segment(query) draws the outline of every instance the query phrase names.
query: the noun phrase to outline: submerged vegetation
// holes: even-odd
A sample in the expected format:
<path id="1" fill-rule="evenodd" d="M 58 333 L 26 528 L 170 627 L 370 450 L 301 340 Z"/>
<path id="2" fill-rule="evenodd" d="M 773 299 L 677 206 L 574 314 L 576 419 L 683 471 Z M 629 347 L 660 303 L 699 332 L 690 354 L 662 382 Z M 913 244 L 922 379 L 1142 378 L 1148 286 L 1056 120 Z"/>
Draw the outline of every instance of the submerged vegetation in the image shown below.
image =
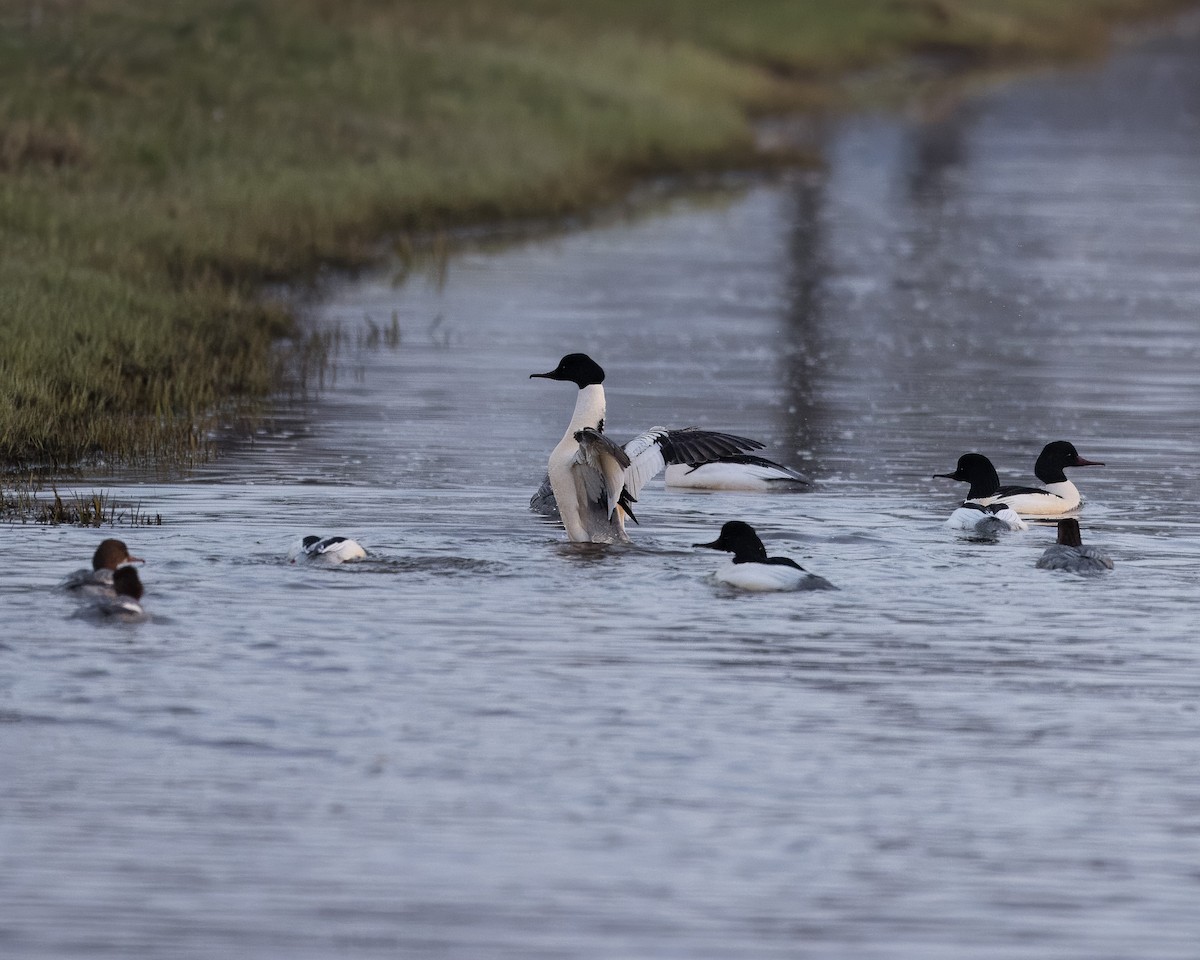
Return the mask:
<path id="1" fill-rule="evenodd" d="M 70 525 L 96 527 L 111 525 L 145 526 L 162 524 L 161 514 L 146 514 L 139 505 L 120 504 L 112 495 L 102 491 L 85 494 L 74 492 L 63 495 L 52 485 L 48 499 L 35 479 L 11 483 L 6 487 L 0 487 L 0 520 L 12 523 L 36 523 L 50 525 Z"/>
<path id="2" fill-rule="evenodd" d="M 481 221 L 560 213 L 608 199 L 639 174 L 748 162 L 755 152 L 750 116 L 823 101 L 837 73 L 924 52 L 982 64 L 1095 50 L 1112 19 L 1180 6 L 1167 0 L 583 0 L 199 0 L 145 4 L 134 0 L 9 0 L 0 14 L 0 463 L 42 467 L 95 459 L 180 461 L 201 451 L 212 426 L 241 402 L 278 390 L 284 366 L 274 343 L 297 332 L 291 313 L 259 296 L 263 282 L 300 278 L 319 265 L 357 266 L 381 256 L 380 239 Z"/>

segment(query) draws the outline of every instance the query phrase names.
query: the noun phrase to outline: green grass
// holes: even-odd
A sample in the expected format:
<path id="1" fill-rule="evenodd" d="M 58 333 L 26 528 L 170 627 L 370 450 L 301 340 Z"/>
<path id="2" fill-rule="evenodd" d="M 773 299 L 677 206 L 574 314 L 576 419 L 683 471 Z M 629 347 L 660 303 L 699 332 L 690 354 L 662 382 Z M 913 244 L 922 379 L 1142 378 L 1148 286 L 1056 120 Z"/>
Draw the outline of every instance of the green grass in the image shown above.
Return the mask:
<path id="1" fill-rule="evenodd" d="M 95 459 L 180 461 L 201 452 L 212 424 L 279 388 L 285 367 L 273 344 L 295 332 L 293 318 L 258 295 L 264 281 L 299 279 L 320 264 L 356 266 L 380 257 L 381 238 L 475 222 L 557 214 L 609 199 L 640 174 L 746 162 L 753 156 L 752 114 L 810 104 L 840 72 L 922 51 L 956 51 L 983 63 L 1079 54 L 1095 48 L 1111 19 L 1179 6 L 1166 0 L 582 0 L 94 0 L 0 0 L 0 463 L 54 467 Z"/>

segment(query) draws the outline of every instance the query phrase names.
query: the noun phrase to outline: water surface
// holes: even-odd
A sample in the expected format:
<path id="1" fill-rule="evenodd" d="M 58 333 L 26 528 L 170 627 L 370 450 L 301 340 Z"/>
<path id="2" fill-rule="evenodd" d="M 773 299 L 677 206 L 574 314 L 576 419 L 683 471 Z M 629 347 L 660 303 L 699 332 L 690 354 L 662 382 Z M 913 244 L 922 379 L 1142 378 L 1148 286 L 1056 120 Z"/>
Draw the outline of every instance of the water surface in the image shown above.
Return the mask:
<path id="1" fill-rule="evenodd" d="M 120 532 L 146 563 L 148 622 L 117 625 L 80 617 L 53 585 L 90 555 L 101 533 L 70 528 L 9 527 L 0 664 L 0 955 L 17 958 L 414 957 L 497 958 L 1194 958 L 1200 941 L 1200 655 L 1195 637 L 1200 529 L 1200 38 L 1187 34 L 1133 43 L 1104 66 L 1030 77 L 931 116 L 866 115 L 830 122 L 823 135 L 828 168 L 677 202 L 642 218 L 451 258 L 444 273 L 338 284 L 315 321 L 344 333 L 336 379 L 317 401 L 281 410 L 274 430 L 179 483 L 97 480 L 166 522 Z M 610 433 L 625 438 L 653 424 L 706 426 L 755 436 L 822 484 L 809 496 L 761 496 L 644 491 L 633 548 L 577 549 L 524 508 L 574 404 L 572 386 L 526 378 L 580 349 L 607 367 Z M 1060 437 L 1107 466 L 1079 471 L 1085 540 L 1114 555 L 1112 575 L 1086 580 L 1034 570 L 1048 527 L 987 544 L 958 541 L 939 528 L 962 488 L 933 479 L 969 449 L 988 453 L 1007 482 L 1030 482 L 1037 450 Z M 690 548 L 734 517 L 754 523 L 769 544 L 838 584 L 837 593 L 734 597 L 707 579 L 722 558 Z M 290 541 L 307 532 L 355 535 L 373 556 L 355 568 L 313 569 L 284 562 Z M 400 345 L 358 343 L 396 313 Z"/>

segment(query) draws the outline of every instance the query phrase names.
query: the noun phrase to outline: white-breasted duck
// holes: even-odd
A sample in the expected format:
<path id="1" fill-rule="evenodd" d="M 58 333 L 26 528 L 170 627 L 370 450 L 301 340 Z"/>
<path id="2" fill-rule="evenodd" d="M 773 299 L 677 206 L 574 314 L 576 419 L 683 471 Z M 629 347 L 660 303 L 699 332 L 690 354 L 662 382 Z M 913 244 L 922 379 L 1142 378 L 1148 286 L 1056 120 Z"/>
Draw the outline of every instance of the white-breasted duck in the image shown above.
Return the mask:
<path id="1" fill-rule="evenodd" d="M 638 522 L 631 509 L 644 485 L 671 463 L 698 462 L 760 449 L 763 445 L 747 438 L 692 428 L 677 430 L 654 427 L 622 445 L 604 435 L 606 408 L 603 368 L 584 353 L 566 354 L 554 370 L 529 376 L 574 383 L 578 388 L 574 411 L 564 435 L 549 456 L 547 478 L 559 516 L 571 541 L 606 543 L 629 541 L 624 526 L 626 516 Z M 546 499 L 539 490 L 531 502 L 531 508 L 545 512 Z"/>
<path id="2" fill-rule="evenodd" d="M 1058 521 L 1057 542 L 1046 549 L 1036 564 L 1037 568 L 1088 574 L 1102 573 L 1113 569 L 1113 561 L 1108 555 L 1096 548 L 1082 545 L 1079 521 L 1074 518 L 1063 518 Z"/>
<path id="3" fill-rule="evenodd" d="M 1088 460 L 1080 456 L 1072 443 L 1065 441 L 1055 441 L 1046 445 L 1037 459 L 1034 470 L 1036 476 L 1046 486 L 1042 487 L 1001 486 L 993 502 L 1004 502 L 1023 516 L 1057 516 L 1074 510 L 1081 505 L 1081 496 L 1077 488 L 1065 475 L 1064 468 L 1105 465 L 1101 462 Z"/>
<path id="4" fill-rule="evenodd" d="M 713 576 L 718 582 L 744 590 L 755 591 L 825 590 L 836 589 L 828 580 L 807 571 L 792 559 L 785 557 L 770 557 L 753 527 L 743 521 L 728 521 L 722 527 L 718 539 L 708 543 L 698 543 L 693 546 L 729 552 L 733 554 L 732 560 L 717 570 Z"/>

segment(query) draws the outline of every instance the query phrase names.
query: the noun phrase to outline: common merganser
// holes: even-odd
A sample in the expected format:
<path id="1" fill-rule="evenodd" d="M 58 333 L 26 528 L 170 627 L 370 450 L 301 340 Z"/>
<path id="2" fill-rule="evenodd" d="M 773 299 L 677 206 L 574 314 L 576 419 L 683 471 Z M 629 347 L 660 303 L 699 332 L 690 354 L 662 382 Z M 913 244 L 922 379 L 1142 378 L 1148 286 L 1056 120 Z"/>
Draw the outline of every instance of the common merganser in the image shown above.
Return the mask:
<path id="1" fill-rule="evenodd" d="M 1076 518 L 1063 518 L 1058 521 L 1057 542 L 1046 549 L 1036 564 L 1037 569 L 1064 570 L 1075 573 L 1100 573 L 1113 569 L 1113 560 L 1097 548 L 1082 546 L 1079 523 Z"/>
<path id="2" fill-rule="evenodd" d="M 968 497 L 952 513 L 944 524 L 946 528 L 962 532 L 974 537 L 991 538 L 1002 532 L 1028 529 L 1027 525 L 1007 503 L 993 503 L 1000 488 L 998 476 L 990 460 L 982 454 L 970 453 L 960 456 L 954 474 L 933 475 L 937 478 L 945 478 L 970 483 Z"/>
<path id="3" fill-rule="evenodd" d="M 793 560 L 785 557 L 769 557 L 763 544 L 750 524 L 739 521 L 729 521 L 724 524 L 717 540 L 709 543 L 698 543 L 693 546 L 732 552 L 733 559 L 715 572 L 714 577 L 719 582 L 745 590 L 758 591 L 821 590 L 837 589 L 828 580 L 807 571 Z"/>
<path id="4" fill-rule="evenodd" d="M 92 569 L 82 569 L 74 571 L 65 578 L 62 584 L 63 589 L 87 594 L 112 595 L 114 571 L 127 564 L 145 562 L 140 558 L 132 555 L 123 541 L 117 539 L 109 538 L 102 541 L 95 551 L 92 560 Z"/>
<path id="5" fill-rule="evenodd" d="M 760 443 L 743 437 L 696 429 L 670 430 L 655 426 L 622 446 L 604 435 L 606 409 L 603 368 L 584 353 L 565 355 L 554 370 L 529 377 L 573 382 L 579 389 L 573 414 L 564 436 L 551 453 L 548 462 L 548 479 L 562 522 L 571 541 L 606 543 L 629 541 L 624 526 L 626 515 L 637 522 L 631 508 L 643 486 L 669 463 L 697 462 L 762 448 Z M 535 494 L 531 507 L 541 498 Z"/>
<path id="6" fill-rule="evenodd" d="M 1034 471 L 1037 478 L 1045 484 L 1044 488 L 1005 486 L 999 488 L 995 501 L 1003 501 L 1024 516 L 1057 516 L 1071 511 L 1080 506 L 1081 496 L 1074 484 L 1065 477 L 1064 468 L 1100 465 L 1104 463 L 1081 458 L 1072 443 L 1065 441 L 1055 441 L 1046 445 L 1037 459 Z"/>
<path id="7" fill-rule="evenodd" d="M 140 603 L 144 590 L 136 569 L 131 566 L 122 566 L 112 573 L 112 594 L 94 597 L 95 609 L 108 616 L 116 615 L 125 618 L 136 618 L 144 615 L 144 610 Z"/>
<path id="8" fill-rule="evenodd" d="M 340 536 L 332 536 L 323 538 L 313 535 L 308 535 L 288 553 L 290 562 L 295 563 L 300 559 L 334 564 L 359 561 L 365 559 L 367 554 L 364 548 L 354 540 Z"/>
<path id="9" fill-rule="evenodd" d="M 694 489 L 734 491 L 796 491 L 812 489 L 814 485 L 807 477 L 795 470 L 764 458 L 751 455 L 732 455 L 701 463 L 671 464 L 666 467 L 665 482 L 667 486 Z"/>

